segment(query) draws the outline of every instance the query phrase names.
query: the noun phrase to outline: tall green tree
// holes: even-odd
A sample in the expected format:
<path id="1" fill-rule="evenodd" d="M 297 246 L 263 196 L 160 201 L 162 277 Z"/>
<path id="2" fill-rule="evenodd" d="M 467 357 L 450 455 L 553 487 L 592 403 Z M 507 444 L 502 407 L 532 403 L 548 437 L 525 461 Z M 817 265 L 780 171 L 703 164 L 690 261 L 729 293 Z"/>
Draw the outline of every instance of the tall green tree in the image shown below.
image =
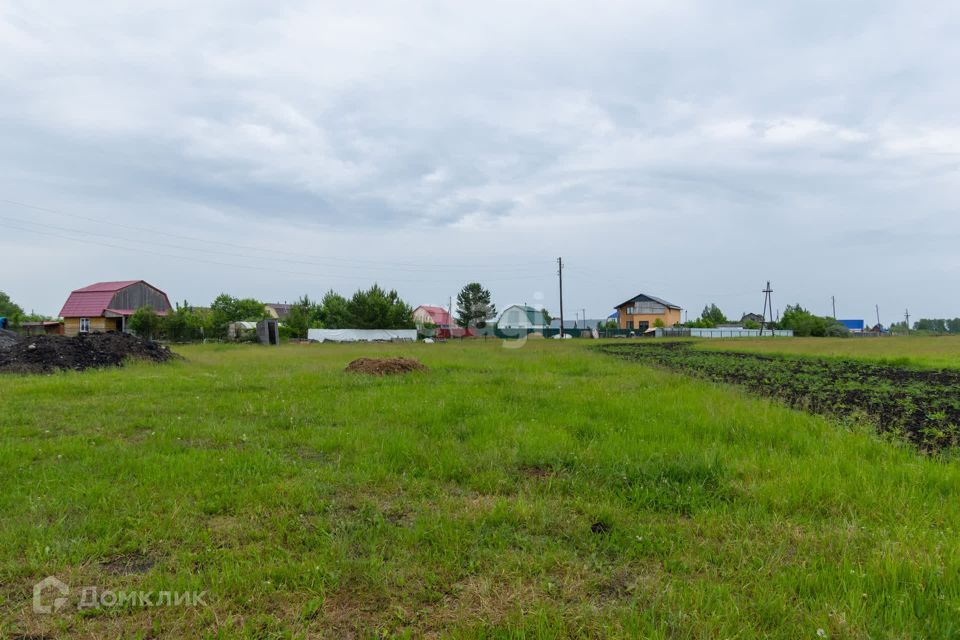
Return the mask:
<path id="1" fill-rule="evenodd" d="M 294 336 L 300 338 L 306 338 L 309 329 L 318 322 L 320 311 L 320 306 L 310 300 L 309 295 L 305 295 L 291 306 L 290 311 L 284 322 L 284 323 L 291 331 Z"/>
<path id="2" fill-rule="evenodd" d="M 409 329 L 415 327 L 411 307 L 401 299 L 395 290 L 387 291 L 375 284 L 368 290 L 358 290 L 347 303 L 347 313 L 353 328 L 362 329 Z"/>
<path id="3" fill-rule="evenodd" d="M 221 336 L 225 335 L 227 325 L 232 322 L 241 321 L 258 321 L 270 316 L 265 308 L 264 303 L 252 298 L 239 299 L 224 293 L 220 295 L 213 301 L 208 322 L 209 330 L 215 335 Z"/>
<path id="4" fill-rule="evenodd" d="M 496 307 L 492 304 L 490 291 L 477 282 L 471 282 L 463 287 L 457 296 L 456 323 L 461 327 L 484 327 L 488 319 L 496 316 Z"/>
<path id="5" fill-rule="evenodd" d="M 700 318 L 704 321 L 710 323 L 714 326 L 725 323 L 727 322 L 727 318 L 720 308 L 716 304 L 712 303 L 705 306 Z"/>
<path id="6" fill-rule="evenodd" d="M 9 295 L 2 291 L 0 291 L 0 317 L 6 317 L 11 325 L 16 326 L 19 322 L 24 313 L 22 308 L 13 302 Z"/>
<path id="7" fill-rule="evenodd" d="M 318 315 L 319 324 L 324 328 L 333 329 L 340 329 L 351 328 L 351 320 L 348 308 L 348 300 L 343 296 L 330 289 L 324 296 L 319 306 Z"/>

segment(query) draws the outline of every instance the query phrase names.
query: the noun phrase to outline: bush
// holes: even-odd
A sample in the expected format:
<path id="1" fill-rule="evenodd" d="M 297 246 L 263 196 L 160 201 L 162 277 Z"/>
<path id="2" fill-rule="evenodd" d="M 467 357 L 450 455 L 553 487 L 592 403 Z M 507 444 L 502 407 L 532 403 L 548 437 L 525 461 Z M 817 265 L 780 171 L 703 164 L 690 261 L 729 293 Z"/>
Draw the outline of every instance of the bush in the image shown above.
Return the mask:
<path id="1" fill-rule="evenodd" d="M 163 321 L 161 330 L 168 340 L 175 342 L 197 341 L 204 338 L 204 327 L 207 319 L 205 314 L 196 311 L 185 300 L 182 305 L 178 303 L 175 310 L 169 312 Z"/>
<path id="2" fill-rule="evenodd" d="M 139 309 L 132 315 L 129 321 L 129 328 L 138 336 L 147 340 L 151 340 L 158 336 L 163 326 L 163 320 L 154 311 L 151 307 L 147 306 Z"/>
<path id="3" fill-rule="evenodd" d="M 798 304 L 787 306 L 779 324 L 780 329 L 792 330 L 795 336 L 805 337 L 809 336 L 818 337 L 849 337 L 849 330 L 833 318 L 817 316 L 804 309 Z"/>

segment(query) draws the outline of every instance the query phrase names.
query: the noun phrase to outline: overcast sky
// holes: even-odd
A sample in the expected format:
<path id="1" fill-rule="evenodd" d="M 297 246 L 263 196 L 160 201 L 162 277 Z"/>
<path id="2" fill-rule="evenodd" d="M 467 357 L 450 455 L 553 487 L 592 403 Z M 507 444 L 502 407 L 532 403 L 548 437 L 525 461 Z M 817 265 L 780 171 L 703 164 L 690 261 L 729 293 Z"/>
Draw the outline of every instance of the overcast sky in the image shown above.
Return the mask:
<path id="1" fill-rule="evenodd" d="M 445 302 L 473 279 L 490 288 L 499 307 L 523 301 L 558 311 L 556 256 L 566 259 L 564 298 L 567 316 L 584 307 L 590 317 L 606 316 L 614 305 L 640 292 L 661 296 L 697 314 L 706 302 L 717 302 L 729 316 L 762 309 L 764 282 L 772 280 L 776 308 L 797 301 L 818 313 L 829 313 L 832 294 L 840 317 L 873 319 L 877 303 L 885 324 L 904 316 L 960 316 L 957 281 L 960 276 L 960 2 L 817 1 L 441 2 L 183 2 L 61 2 L 4 0 L 0 9 L 0 287 L 27 309 L 55 315 L 70 290 L 101 280 L 146 279 L 176 299 L 204 305 L 221 292 L 275 301 L 365 287 L 375 281 L 398 290 L 411 305 Z"/>

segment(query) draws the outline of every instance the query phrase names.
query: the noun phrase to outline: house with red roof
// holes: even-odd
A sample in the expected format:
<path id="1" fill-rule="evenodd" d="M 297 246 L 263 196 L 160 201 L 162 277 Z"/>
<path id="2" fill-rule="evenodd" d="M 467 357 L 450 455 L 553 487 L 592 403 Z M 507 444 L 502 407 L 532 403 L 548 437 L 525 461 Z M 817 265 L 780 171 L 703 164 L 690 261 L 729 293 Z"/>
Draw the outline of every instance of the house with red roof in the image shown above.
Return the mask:
<path id="1" fill-rule="evenodd" d="M 423 332 L 426 327 L 432 325 L 435 329 L 434 336 L 441 339 L 470 337 L 474 336 L 474 331 L 457 326 L 447 309 L 441 307 L 426 305 L 420 305 L 413 311 L 413 319 L 419 331 Z"/>
<path id="2" fill-rule="evenodd" d="M 59 314 L 64 319 L 64 335 L 75 336 L 82 333 L 92 333 L 127 330 L 127 320 L 140 308 L 149 306 L 159 315 L 166 315 L 172 308 L 166 293 L 142 280 L 100 282 L 72 291 Z"/>
<path id="3" fill-rule="evenodd" d="M 425 325 L 433 325 L 437 328 L 449 329 L 451 324 L 450 316 L 448 311 L 441 307 L 425 305 L 419 305 L 413 312 L 413 319 L 418 328 L 422 330 Z"/>

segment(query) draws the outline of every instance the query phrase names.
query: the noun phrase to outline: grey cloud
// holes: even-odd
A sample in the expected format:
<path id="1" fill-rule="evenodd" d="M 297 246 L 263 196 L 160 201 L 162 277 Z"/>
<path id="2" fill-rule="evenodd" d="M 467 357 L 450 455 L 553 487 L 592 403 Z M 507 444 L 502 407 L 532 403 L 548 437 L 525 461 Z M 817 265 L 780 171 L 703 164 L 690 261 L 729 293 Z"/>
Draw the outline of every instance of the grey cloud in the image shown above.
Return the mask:
<path id="1" fill-rule="evenodd" d="M 442 275 L 444 263 L 476 265 L 473 277 L 482 279 L 491 253 L 543 257 L 542 283 L 488 274 L 495 293 L 509 301 L 532 299 L 532 290 L 553 292 L 550 258 L 567 253 L 586 271 L 570 294 L 597 316 L 635 289 L 647 289 L 697 310 L 714 294 L 719 303 L 748 309 L 762 280 L 779 277 L 790 300 L 821 300 L 826 289 L 862 307 L 914 305 L 932 315 L 960 314 L 924 265 L 955 275 L 958 263 L 944 240 L 960 236 L 960 223 L 953 214 L 960 191 L 960 128 L 956 124 L 959 9 L 952 3 L 865 2 L 811 3 L 612 2 L 593 7 L 568 2 L 331 6 L 303 2 L 177 3 L 123 9 L 53 2 L 8 3 L 0 11 L 0 196 L 93 217 L 118 216 L 145 226 L 172 224 L 191 233 L 244 244 L 284 242 L 304 250 L 391 263 L 425 250 Z M 230 273 L 211 269 L 203 289 L 160 260 L 147 266 L 193 298 L 230 286 Z M 441 301 L 464 280 L 458 271 L 445 282 L 410 282 L 405 290 L 416 301 Z M 41 274 L 20 295 L 37 296 L 28 306 L 54 308 L 64 286 Z M 46 238 L 41 249 L 81 256 L 79 244 Z M 78 276 L 77 286 L 112 268 L 105 259 Z M 343 286 L 391 276 L 370 266 Z M 309 287 L 327 287 L 305 278 L 290 285 L 289 298 Z M 867 262 L 884 283 L 865 282 L 858 274 Z M 38 242 L 26 233 L 0 243 Z"/>

